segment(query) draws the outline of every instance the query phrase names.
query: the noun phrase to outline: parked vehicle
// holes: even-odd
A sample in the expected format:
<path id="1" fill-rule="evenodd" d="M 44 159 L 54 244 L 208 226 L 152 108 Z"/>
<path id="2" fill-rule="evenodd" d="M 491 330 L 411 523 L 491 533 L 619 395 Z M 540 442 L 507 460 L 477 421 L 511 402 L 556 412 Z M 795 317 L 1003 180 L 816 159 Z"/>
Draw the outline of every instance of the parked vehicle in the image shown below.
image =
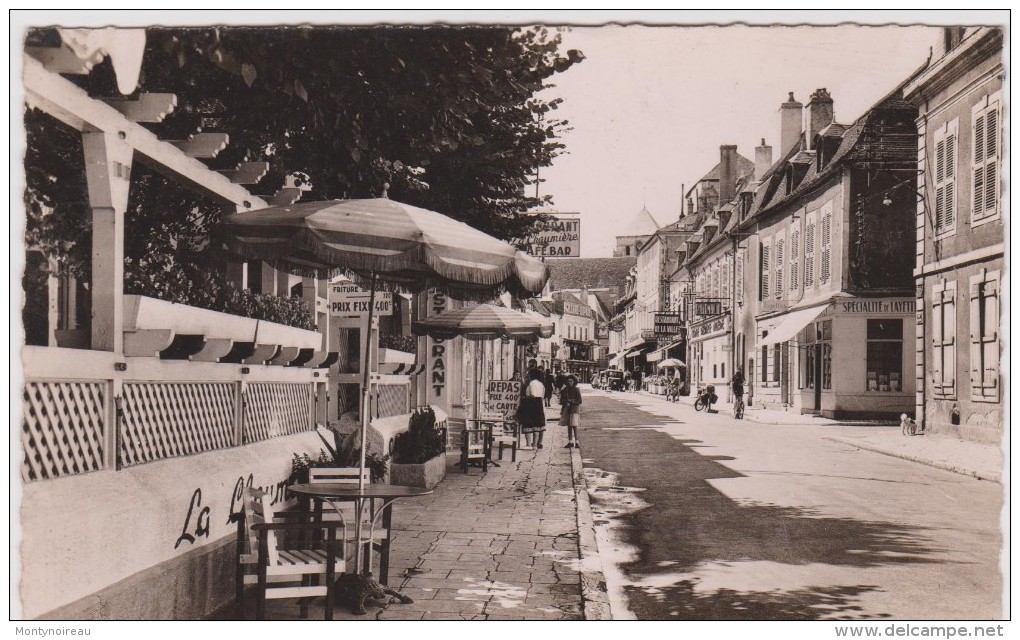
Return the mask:
<path id="1" fill-rule="evenodd" d="M 611 391 L 625 391 L 625 385 L 623 372 L 618 370 L 609 370 L 605 372 L 607 377 L 606 382 L 606 388 Z"/>
<path id="2" fill-rule="evenodd" d="M 698 411 L 705 410 L 709 413 L 713 412 L 711 406 L 718 401 L 718 396 L 715 394 L 714 385 L 709 385 L 699 389 L 697 398 L 693 407 Z"/>

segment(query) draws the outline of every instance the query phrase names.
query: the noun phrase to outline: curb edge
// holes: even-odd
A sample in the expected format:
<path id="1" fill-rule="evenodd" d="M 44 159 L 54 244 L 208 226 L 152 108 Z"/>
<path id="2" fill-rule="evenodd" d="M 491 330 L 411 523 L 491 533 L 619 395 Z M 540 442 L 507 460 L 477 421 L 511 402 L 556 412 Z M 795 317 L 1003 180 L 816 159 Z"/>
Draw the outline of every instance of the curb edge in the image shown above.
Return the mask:
<path id="1" fill-rule="evenodd" d="M 584 620 L 612 620 L 607 587 L 598 548 L 590 502 L 587 490 L 579 448 L 572 448 L 571 453 L 571 474 L 575 497 L 580 565 L 581 592 Z"/>
<path id="2" fill-rule="evenodd" d="M 971 477 L 980 480 L 1001 483 L 1001 474 L 976 471 L 948 463 L 936 461 L 876 447 L 856 442 L 852 440 L 829 436 L 824 436 L 825 439 L 861 449 L 914 462 L 935 468 Z"/>

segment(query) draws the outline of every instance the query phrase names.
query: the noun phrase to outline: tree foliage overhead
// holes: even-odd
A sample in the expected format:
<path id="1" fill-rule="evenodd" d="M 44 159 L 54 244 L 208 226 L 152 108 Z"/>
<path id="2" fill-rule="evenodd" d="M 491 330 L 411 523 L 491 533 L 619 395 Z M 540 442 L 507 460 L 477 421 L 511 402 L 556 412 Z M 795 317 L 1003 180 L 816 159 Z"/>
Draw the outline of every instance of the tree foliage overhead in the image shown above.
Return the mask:
<path id="1" fill-rule="evenodd" d="M 564 146 L 557 139 L 568 124 L 554 115 L 559 101 L 539 98 L 551 77 L 583 59 L 579 51 L 560 52 L 560 36 L 543 28 L 468 27 L 356 28 L 291 27 L 285 28 L 149 29 L 139 91 L 176 93 L 179 105 L 163 123 L 148 126 L 163 139 L 184 139 L 200 131 L 229 133 L 230 143 L 209 166 L 227 170 L 242 161 L 269 161 L 271 170 L 252 193 L 272 194 L 290 177 L 311 187 L 302 200 L 377 197 L 388 183 L 390 198 L 439 211 L 506 240 L 524 236 L 532 219 L 519 214 L 550 201 L 527 195 L 538 167 L 548 166 Z M 209 250 L 208 236 L 224 209 L 136 164 L 127 216 L 126 251 L 129 269 L 143 280 L 154 279 L 175 287 L 174 278 L 200 279 L 204 269 L 223 257 Z M 89 222 L 80 139 L 46 116 L 27 113 L 28 243 L 75 265 L 87 265 Z M 71 78 L 95 96 L 117 96 L 111 66 L 104 62 L 87 77 Z M 51 31 L 30 33 L 29 41 L 52 39 Z"/>

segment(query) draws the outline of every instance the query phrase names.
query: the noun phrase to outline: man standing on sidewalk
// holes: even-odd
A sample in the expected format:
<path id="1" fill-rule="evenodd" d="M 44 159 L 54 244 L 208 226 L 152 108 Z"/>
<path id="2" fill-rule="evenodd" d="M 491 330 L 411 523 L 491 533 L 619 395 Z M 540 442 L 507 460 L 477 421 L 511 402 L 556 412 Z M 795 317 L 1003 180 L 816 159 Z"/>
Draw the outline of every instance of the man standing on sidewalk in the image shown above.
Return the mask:
<path id="1" fill-rule="evenodd" d="M 640 367 L 635 367 L 633 373 L 632 378 L 634 382 L 634 390 L 640 392 L 642 388 L 641 386 L 642 378 L 642 373 Z"/>

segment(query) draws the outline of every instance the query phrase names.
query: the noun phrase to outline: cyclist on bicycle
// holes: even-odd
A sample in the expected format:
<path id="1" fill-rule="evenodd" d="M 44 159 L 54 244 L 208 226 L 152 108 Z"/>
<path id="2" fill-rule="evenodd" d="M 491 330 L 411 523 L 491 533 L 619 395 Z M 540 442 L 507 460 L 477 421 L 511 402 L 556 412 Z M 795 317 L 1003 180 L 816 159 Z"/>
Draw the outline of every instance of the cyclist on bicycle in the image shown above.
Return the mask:
<path id="1" fill-rule="evenodd" d="M 743 417 L 744 407 L 744 402 L 743 398 L 745 379 L 741 369 L 738 368 L 731 379 L 731 387 L 734 398 L 734 416 L 739 419 Z"/>

